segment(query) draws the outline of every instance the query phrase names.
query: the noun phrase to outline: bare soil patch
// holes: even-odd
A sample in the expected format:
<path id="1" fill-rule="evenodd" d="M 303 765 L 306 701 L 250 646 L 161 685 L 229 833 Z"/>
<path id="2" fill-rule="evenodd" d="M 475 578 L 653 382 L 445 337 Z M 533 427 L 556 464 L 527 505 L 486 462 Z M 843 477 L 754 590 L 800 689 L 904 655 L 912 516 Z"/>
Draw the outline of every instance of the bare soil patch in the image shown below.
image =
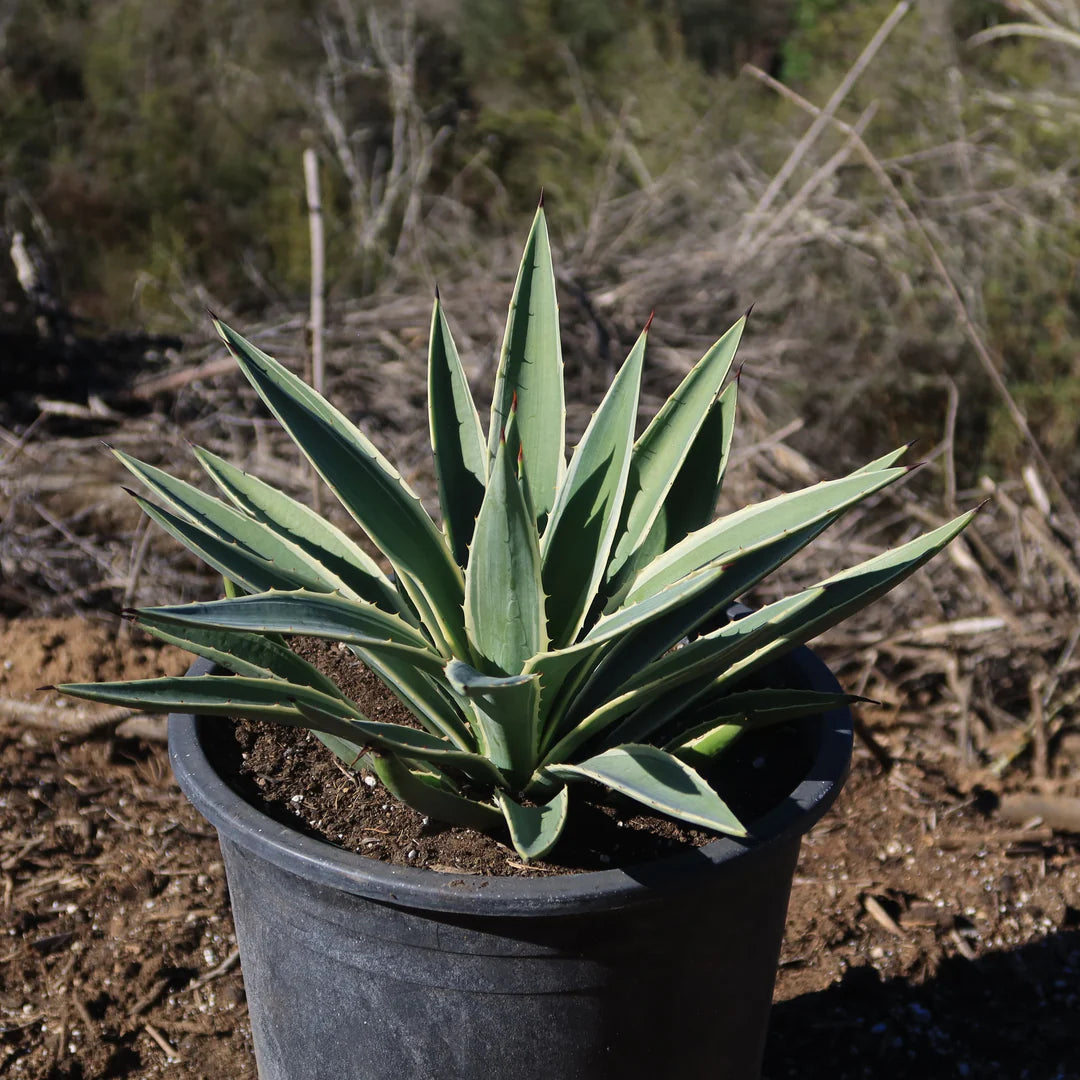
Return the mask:
<path id="1" fill-rule="evenodd" d="M 144 677 L 184 671 L 189 659 L 177 650 L 136 642 L 117 643 L 113 627 L 72 618 L 18 620 L 0 625 L 0 698 L 8 705 L 0 722 L 0 849 L 0 1076 L 85 1080 L 110 1077 L 255 1077 L 243 993 L 216 834 L 184 801 L 173 782 L 164 743 L 122 737 L 113 723 L 89 731 L 65 729 L 77 709 L 52 695 L 32 692 L 35 686 L 58 679 Z M 50 713 L 12 717 L 19 702 L 45 707 Z"/>
<path id="2" fill-rule="evenodd" d="M 917 730 L 913 715 L 863 713 L 879 744 L 894 760 L 888 773 L 863 743 L 857 746 L 853 775 L 837 805 L 805 842 L 791 904 L 765 1073 L 768 1078 L 957 1076 L 1041 1080 L 1080 1078 L 1080 1053 L 1073 1028 L 1080 1001 L 1080 850 L 1075 840 L 1034 821 L 1026 827 L 1001 819 L 981 773 L 956 765 L 934 724 Z M 212 830 L 188 807 L 172 779 L 163 742 L 125 738 L 108 725 L 86 733 L 50 729 L 9 717 L 0 721 L 0 911 L 0 1076 L 27 1078 L 254 1078 L 255 1072 L 222 866 Z M 184 655 L 144 642 L 117 644 L 111 626 L 75 620 L 22 619 L 0 628 L 0 699 L 55 706 L 53 696 L 32 691 L 51 679 L 136 676 L 184 670 Z"/>

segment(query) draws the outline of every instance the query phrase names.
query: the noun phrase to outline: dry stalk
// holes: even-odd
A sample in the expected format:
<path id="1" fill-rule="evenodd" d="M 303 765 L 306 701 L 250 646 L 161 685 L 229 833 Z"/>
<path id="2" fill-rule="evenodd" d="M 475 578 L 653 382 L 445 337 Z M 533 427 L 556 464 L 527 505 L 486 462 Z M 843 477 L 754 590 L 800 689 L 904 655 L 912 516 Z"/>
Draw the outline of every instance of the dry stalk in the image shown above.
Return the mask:
<path id="1" fill-rule="evenodd" d="M 1080 50 L 1080 33 L 1058 25 L 1037 25 L 1030 23 L 1006 23 L 989 28 L 971 37 L 968 43 L 972 46 L 977 46 L 1008 37 L 1031 37 L 1066 45 Z"/>
<path id="2" fill-rule="evenodd" d="M 765 245 L 788 227 L 798 212 L 804 208 L 814 193 L 846 162 L 856 145 L 856 140 L 869 125 L 878 108 L 877 102 L 872 102 L 862 113 L 842 146 L 804 182 L 796 193 L 758 232 L 750 234 L 745 242 L 737 244 L 733 257 L 733 268 L 740 267 L 755 258 Z"/>
<path id="3" fill-rule="evenodd" d="M 1071 526 L 1075 545 L 1080 545 L 1080 517 L 1037 440 L 975 324 L 966 304 L 927 230 L 876 157 L 852 126 L 833 117 L 826 117 L 830 122 L 854 141 L 864 162 L 889 197 L 894 206 L 920 241 L 935 271 L 942 280 L 959 322 L 1002 403 L 1051 483 Z M 821 116 L 823 111 L 754 65 L 745 65 L 744 70 L 811 114 Z"/>
<path id="4" fill-rule="evenodd" d="M 309 222 L 311 258 L 310 293 L 310 348 L 312 385 L 321 394 L 325 392 L 325 369 L 323 351 L 325 324 L 324 297 L 325 293 L 324 277 L 325 257 L 323 222 L 317 152 L 311 147 L 304 150 L 303 163 Z"/>
<path id="5" fill-rule="evenodd" d="M 900 0 L 875 33 L 834 91 L 825 106 L 815 116 L 809 128 L 792 150 L 761 196 L 755 208 L 747 217 L 736 244 L 738 250 L 747 244 L 754 226 L 769 210 L 786 183 L 821 134 L 833 119 L 837 110 L 887 39 L 911 7 L 911 0 Z"/>
<path id="6" fill-rule="evenodd" d="M 303 162 L 308 209 L 311 257 L 310 292 L 310 375 L 313 387 L 321 394 L 325 393 L 324 339 L 325 335 L 324 279 L 325 257 L 324 235 L 317 152 L 310 147 L 304 150 Z M 317 513 L 322 511 L 322 489 L 313 465 L 310 470 L 313 506 Z"/>
<path id="7" fill-rule="evenodd" d="M 127 708 L 114 708 L 99 711 L 65 708 L 7 698 L 0 698 L 0 715 L 31 727 L 50 731 L 84 735 L 91 735 L 116 726 L 133 716 L 140 715 Z"/>

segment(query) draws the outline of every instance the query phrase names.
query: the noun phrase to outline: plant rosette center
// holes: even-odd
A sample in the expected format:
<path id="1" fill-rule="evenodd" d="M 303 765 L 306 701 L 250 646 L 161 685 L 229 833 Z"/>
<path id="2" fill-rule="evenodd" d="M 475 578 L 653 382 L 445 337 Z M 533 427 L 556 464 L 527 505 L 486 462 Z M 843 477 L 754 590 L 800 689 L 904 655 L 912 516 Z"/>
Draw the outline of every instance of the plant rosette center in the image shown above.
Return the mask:
<path id="1" fill-rule="evenodd" d="M 649 810 L 637 802 L 606 791 L 598 785 L 581 785 L 558 845 L 548 855 L 525 863 L 504 843 L 499 831 L 485 832 L 442 824 L 393 798 L 369 769 L 351 770 L 304 730 L 270 723 L 238 721 L 235 732 L 224 724 L 208 746 L 216 766 L 250 803 L 274 819 L 360 855 L 396 865 L 484 875 L 532 876 L 612 869 L 644 863 L 711 842 L 716 834 Z M 807 773 L 813 732 L 797 720 L 750 732 L 701 772 L 711 786 L 722 791 L 739 819 L 751 823 L 785 799 Z M 320 639 L 292 639 L 289 645 L 331 678 L 366 715 L 414 726 L 412 714 L 350 653 Z"/>

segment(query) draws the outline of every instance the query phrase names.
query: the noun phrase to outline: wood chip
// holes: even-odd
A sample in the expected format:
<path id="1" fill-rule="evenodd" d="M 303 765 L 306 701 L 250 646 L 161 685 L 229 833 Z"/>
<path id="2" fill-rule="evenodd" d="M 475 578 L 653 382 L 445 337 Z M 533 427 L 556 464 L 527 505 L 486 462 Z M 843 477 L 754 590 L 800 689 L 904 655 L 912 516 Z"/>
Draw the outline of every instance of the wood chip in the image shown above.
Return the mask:
<path id="1" fill-rule="evenodd" d="M 940 908 L 932 902 L 913 902 L 910 906 L 901 916 L 901 927 L 937 927 L 952 924 L 952 915 L 944 908 Z"/>
<path id="2" fill-rule="evenodd" d="M 45 730 L 88 735 L 111 727 L 132 716 L 132 710 L 121 707 L 98 710 L 75 708 L 23 701 L 7 698 L 0 698 L 0 715 L 9 717 L 27 726 Z"/>
<path id="3" fill-rule="evenodd" d="M 85 1003 L 79 995 L 72 993 L 70 996 L 77 1012 L 82 1020 L 88 1031 L 93 1029 L 96 1025 Z"/>
<path id="4" fill-rule="evenodd" d="M 177 1062 L 183 1062 L 183 1057 L 164 1037 L 158 1029 L 151 1024 L 148 1023 L 143 1026 L 146 1032 L 162 1050 L 167 1056 L 170 1061 Z"/>
<path id="5" fill-rule="evenodd" d="M 180 908 L 165 909 L 145 915 L 145 921 L 149 923 L 181 921 L 192 921 L 197 918 L 211 916 L 217 913 L 215 909 L 207 908 Z"/>
<path id="6" fill-rule="evenodd" d="M 167 742 L 167 718 L 159 716 L 135 715 L 128 718 L 118 725 L 115 732 L 117 736 L 128 738 L 136 738 L 146 741 L 163 743 Z"/>
<path id="7" fill-rule="evenodd" d="M 176 1032 L 186 1034 L 192 1034 L 207 1037 L 217 1037 L 231 1035 L 235 1030 L 235 1024 L 230 1024 L 223 1026 L 210 1026 L 204 1021 L 164 1020 L 158 1020 L 157 1025 L 158 1029 L 166 1033 Z"/>
<path id="8" fill-rule="evenodd" d="M 1038 818 L 1049 828 L 1067 832 L 1080 833 L 1080 797 L 1050 794 L 1021 794 L 1003 795 L 998 810 L 999 816 L 1012 823 L 1023 824 L 1034 818 Z"/>
<path id="9" fill-rule="evenodd" d="M 950 937 L 961 956 L 970 961 L 976 960 L 977 956 L 976 952 L 954 926 L 950 933 Z"/>
<path id="10" fill-rule="evenodd" d="M 1054 833 L 1051 828 L 1029 828 L 1009 830 L 996 830 L 972 836 L 956 835 L 938 841 L 937 846 L 944 851 L 969 850 L 969 849 L 984 850 L 1005 848 L 1014 845 L 1043 845 L 1052 842 Z"/>
<path id="11" fill-rule="evenodd" d="M 871 895 L 865 895 L 863 899 L 864 908 L 869 915 L 885 929 L 896 936 L 905 936 L 901 927 L 887 912 L 878 900 Z"/>

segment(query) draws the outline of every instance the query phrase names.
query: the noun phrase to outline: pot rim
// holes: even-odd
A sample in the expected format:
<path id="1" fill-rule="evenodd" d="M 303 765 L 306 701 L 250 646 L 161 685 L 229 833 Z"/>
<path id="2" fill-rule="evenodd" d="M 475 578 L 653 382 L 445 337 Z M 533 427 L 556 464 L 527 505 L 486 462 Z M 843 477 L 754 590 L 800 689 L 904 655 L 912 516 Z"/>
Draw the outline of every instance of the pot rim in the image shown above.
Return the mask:
<path id="1" fill-rule="evenodd" d="M 273 820 L 233 790 L 212 764 L 203 746 L 201 728 L 220 719 L 175 713 L 168 716 L 169 757 L 177 780 L 190 802 L 227 839 L 253 855 L 318 884 L 379 901 L 431 911 L 494 916 L 572 915 L 604 908 L 620 908 L 652 902 L 670 890 L 690 888 L 738 866 L 740 871 L 781 843 L 801 838 L 834 802 L 848 773 L 853 741 L 852 712 L 843 706 L 820 715 L 818 750 L 801 783 L 773 810 L 754 823 L 755 838 L 747 842 L 724 836 L 701 847 L 629 867 L 547 877 L 491 877 L 465 873 L 458 875 L 385 863 L 333 845 Z M 826 664 L 804 645 L 780 659 L 808 689 L 834 693 L 842 691 Z M 206 659 L 197 659 L 187 674 L 209 674 L 217 666 Z"/>

